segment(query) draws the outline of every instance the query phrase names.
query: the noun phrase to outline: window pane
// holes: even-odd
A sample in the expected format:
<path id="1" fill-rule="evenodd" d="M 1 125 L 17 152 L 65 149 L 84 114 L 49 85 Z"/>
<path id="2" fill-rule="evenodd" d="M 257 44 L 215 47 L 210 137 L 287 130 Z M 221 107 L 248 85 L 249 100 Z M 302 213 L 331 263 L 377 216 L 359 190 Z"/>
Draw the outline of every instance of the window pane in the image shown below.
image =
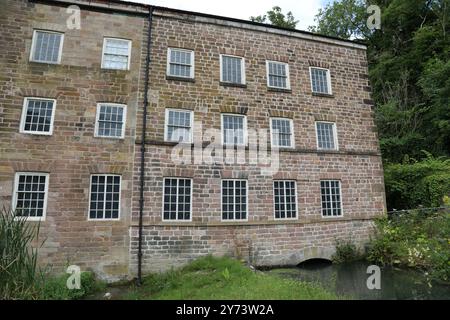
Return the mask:
<path id="1" fill-rule="evenodd" d="M 291 219 L 296 218 L 297 213 L 296 202 L 296 192 L 295 181 L 274 181 L 274 194 L 275 216 L 276 219 Z"/>
<path id="2" fill-rule="evenodd" d="M 109 105 L 103 104 L 99 106 L 100 110 L 98 116 L 98 130 L 97 135 L 103 137 L 110 137 L 119 138 L 123 137 L 124 133 L 124 106 Z"/>
<path id="3" fill-rule="evenodd" d="M 26 132 L 40 132 L 44 133 L 50 131 L 52 123 L 53 101 L 49 100 L 35 99 L 27 99 L 26 109 L 26 113 L 24 118 L 23 129 Z"/>
<path id="4" fill-rule="evenodd" d="M 275 146 L 284 147 L 292 147 L 292 134 L 291 121 L 288 119 L 273 119 L 271 120 L 272 128 L 272 139 L 273 143 Z"/>
<path id="5" fill-rule="evenodd" d="M 90 196 L 91 200 L 90 205 L 89 215 L 91 219 L 118 219 L 119 217 L 120 188 L 121 176 L 103 175 L 93 175 L 91 178 L 91 185 Z"/>
<path id="6" fill-rule="evenodd" d="M 130 43 L 129 41 L 120 39 L 105 39 L 105 46 L 103 54 L 103 58 L 102 67 L 109 69 L 128 70 L 128 66 Z"/>
<path id="7" fill-rule="evenodd" d="M 270 87 L 283 88 L 287 88 L 287 64 L 283 63 L 272 62 L 268 62 L 268 69 L 269 85 Z"/>
<path id="8" fill-rule="evenodd" d="M 60 48 L 61 44 L 62 34 L 42 31 L 36 31 L 34 35 L 35 36 L 34 49 L 32 57 L 33 61 L 41 62 L 45 62 L 56 63 L 58 62 Z"/>
<path id="9" fill-rule="evenodd" d="M 328 75 L 328 70 L 315 68 L 311 68 L 311 76 L 312 88 L 313 92 L 322 93 L 329 93 L 328 82 L 327 73 Z"/>
<path id="10" fill-rule="evenodd" d="M 222 81 L 232 83 L 241 84 L 243 83 L 242 78 L 242 58 L 237 57 L 223 56 L 222 57 Z"/>
<path id="11" fill-rule="evenodd" d="M 15 203 L 15 213 L 17 216 L 32 217 L 43 217 L 44 210 L 45 188 L 47 180 L 47 175 L 34 175 L 20 174 L 18 178 L 19 183 L 15 187 L 16 202 Z"/>
<path id="12" fill-rule="evenodd" d="M 224 143 L 227 144 L 238 145 L 242 145 L 245 143 L 244 122 L 244 116 L 227 115 L 223 115 L 223 133 Z"/>
<path id="13" fill-rule="evenodd" d="M 192 59 L 192 52 L 186 51 L 184 50 L 170 49 L 169 64 L 169 75 L 173 76 L 186 77 L 191 77 Z"/>
<path id="14" fill-rule="evenodd" d="M 166 123 L 167 131 L 167 140 L 177 142 L 191 142 L 191 122 L 192 112 L 188 111 L 168 110 L 167 115 Z"/>
<path id="15" fill-rule="evenodd" d="M 340 186 L 340 181 L 336 180 L 330 180 L 328 181 L 321 181 L 321 191 L 322 213 L 323 216 L 342 216 L 342 211 L 340 193 L 341 193 Z"/>
<path id="16" fill-rule="evenodd" d="M 247 219 L 247 181 L 235 180 L 222 180 L 222 220 L 243 220 Z"/>
<path id="17" fill-rule="evenodd" d="M 190 220 L 191 210 L 191 180 L 189 179 L 166 178 L 164 180 L 164 184 L 163 191 L 164 189 L 163 206 L 163 220 Z"/>
<path id="18" fill-rule="evenodd" d="M 317 122 L 316 125 L 318 144 L 319 149 L 336 149 L 335 143 L 334 130 L 334 123 Z"/>

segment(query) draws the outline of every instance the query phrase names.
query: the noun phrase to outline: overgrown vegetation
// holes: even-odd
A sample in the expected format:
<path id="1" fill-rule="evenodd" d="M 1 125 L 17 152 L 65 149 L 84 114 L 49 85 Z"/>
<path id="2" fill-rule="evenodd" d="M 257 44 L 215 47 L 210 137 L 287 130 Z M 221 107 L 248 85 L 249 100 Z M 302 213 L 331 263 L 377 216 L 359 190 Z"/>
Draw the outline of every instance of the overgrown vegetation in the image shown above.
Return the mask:
<path id="1" fill-rule="evenodd" d="M 3 208 L 0 212 L 0 299 L 23 299 L 32 298 L 37 295 L 36 281 L 38 272 L 37 261 L 37 250 L 30 247 L 30 243 L 37 237 L 39 230 L 39 224 L 35 225 L 26 222 L 25 218 L 15 218 L 13 214 L 8 210 Z"/>
<path id="2" fill-rule="evenodd" d="M 104 286 L 101 282 L 97 282 L 92 272 L 83 272 L 81 275 L 81 289 L 77 290 L 68 290 L 66 283 L 69 275 L 67 274 L 57 277 L 52 276 L 46 273 L 37 265 L 38 247 L 32 247 L 33 240 L 39 247 L 39 222 L 32 223 L 26 222 L 26 218 L 18 218 L 9 210 L 3 208 L 0 212 L 0 300 L 13 299 L 49 299 L 60 300 L 79 299 L 100 289 Z"/>
<path id="3" fill-rule="evenodd" d="M 420 269 L 430 274 L 432 278 L 438 279 L 443 281 L 450 282 L 450 209 L 444 210 L 413 210 L 396 213 L 387 218 L 379 219 L 376 223 L 376 232 L 375 237 L 371 242 L 368 252 L 368 258 L 370 261 L 380 265 L 395 265 Z"/>
<path id="4" fill-rule="evenodd" d="M 438 207 L 444 204 L 444 198 L 450 194 L 450 159 L 442 158 L 435 159 L 429 153 L 426 159 L 419 161 L 412 159 L 405 160 L 405 162 L 400 164 L 387 164 L 384 169 L 385 175 L 386 196 L 389 210 L 418 208 L 419 206 L 428 207 Z"/>
<path id="5" fill-rule="evenodd" d="M 124 298 L 131 299 L 192 299 L 207 300 L 214 299 L 253 300 L 286 299 L 290 300 L 301 299 L 337 299 L 335 295 L 314 284 L 301 282 L 294 280 L 283 279 L 277 276 L 255 272 L 245 266 L 239 261 L 225 257 L 220 258 L 207 256 L 194 261 L 185 267 L 160 274 L 153 274 L 146 277 L 142 287 L 136 287 Z"/>
<path id="6" fill-rule="evenodd" d="M 339 264 L 344 263 L 355 261 L 363 259 L 364 254 L 355 244 L 351 239 L 336 239 L 336 243 L 335 245 L 336 251 L 332 258 L 333 263 Z"/>

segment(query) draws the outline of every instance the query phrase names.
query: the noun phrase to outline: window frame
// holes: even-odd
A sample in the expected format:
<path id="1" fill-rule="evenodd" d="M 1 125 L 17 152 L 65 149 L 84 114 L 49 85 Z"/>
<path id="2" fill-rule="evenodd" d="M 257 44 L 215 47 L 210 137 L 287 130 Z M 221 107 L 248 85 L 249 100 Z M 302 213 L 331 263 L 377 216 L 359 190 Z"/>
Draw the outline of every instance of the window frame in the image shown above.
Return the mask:
<path id="1" fill-rule="evenodd" d="M 221 199 L 220 204 L 220 208 L 221 222 L 248 222 L 249 220 L 249 184 L 248 179 L 221 179 L 220 182 L 221 189 L 220 198 Z M 244 219 L 236 219 L 235 202 L 235 183 L 233 185 L 233 219 L 224 219 L 223 216 L 223 182 L 226 181 L 232 181 L 236 182 L 239 181 L 241 182 L 245 181 L 246 183 L 246 218 Z"/>
<path id="2" fill-rule="evenodd" d="M 242 114 L 230 113 L 221 113 L 221 138 L 222 146 L 234 146 L 232 147 L 244 146 L 244 147 L 248 145 L 248 136 L 247 119 L 247 115 Z M 243 123 L 243 138 L 244 142 L 242 144 L 226 143 L 225 144 L 224 124 L 224 116 L 229 116 L 242 117 L 244 118 Z"/>
<path id="3" fill-rule="evenodd" d="M 241 56 L 238 56 L 226 54 L 220 54 L 220 83 L 228 84 L 233 85 L 242 85 L 242 86 L 246 85 L 246 69 L 245 58 Z M 223 80 L 223 57 L 228 57 L 237 58 L 241 59 L 241 83 L 238 83 L 226 81 Z"/>
<path id="4" fill-rule="evenodd" d="M 276 147 L 280 149 L 295 149 L 295 138 L 294 127 L 294 123 L 292 118 L 276 117 L 271 117 L 269 118 L 270 124 L 270 131 L 271 143 L 271 147 Z M 291 141 L 291 146 L 283 146 L 275 145 L 273 139 L 273 131 L 272 120 L 277 120 L 275 119 L 287 120 L 289 121 L 291 129 L 291 136 L 290 143 Z"/>
<path id="5" fill-rule="evenodd" d="M 289 63 L 282 62 L 273 60 L 266 60 L 266 67 L 267 87 L 269 88 L 283 90 L 291 90 L 290 78 L 290 74 Z M 286 87 L 283 87 L 271 86 L 270 83 L 269 64 L 271 63 L 280 64 L 285 66 L 286 68 Z"/>
<path id="6" fill-rule="evenodd" d="M 15 173 L 13 189 L 12 202 L 12 211 L 16 220 L 25 219 L 28 221 L 45 221 L 47 214 L 48 197 L 49 179 L 50 173 L 46 172 L 25 172 L 21 171 Z M 45 176 L 46 178 L 44 194 L 43 213 L 41 217 L 19 216 L 15 216 L 15 212 L 17 205 L 17 200 L 18 200 L 17 196 L 19 183 L 19 179 L 20 175 L 33 176 Z"/>
<path id="7" fill-rule="evenodd" d="M 164 131 L 164 140 L 165 142 L 178 143 L 192 144 L 193 142 L 194 121 L 194 112 L 195 111 L 186 109 L 170 108 L 166 108 L 165 110 Z M 177 141 L 169 140 L 168 133 L 168 129 L 169 123 L 168 125 L 169 116 L 169 112 L 171 111 L 184 112 L 189 112 L 191 116 L 190 117 L 190 129 L 191 127 L 190 133 L 190 137 L 189 141 L 185 141 L 181 142 Z"/>
<path id="8" fill-rule="evenodd" d="M 56 99 L 49 98 L 35 97 L 24 97 L 20 122 L 19 127 L 19 132 L 23 134 L 39 135 L 46 136 L 51 136 L 53 135 L 54 125 L 54 121 L 56 110 Z M 52 114 L 50 124 L 50 128 L 49 132 L 32 131 L 26 130 L 25 129 L 25 124 L 27 113 L 29 100 L 35 100 L 52 101 L 53 103 Z"/>
<path id="9" fill-rule="evenodd" d="M 97 105 L 96 116 L 95 120 L 94 135 L 95 138 L 114 139 L 124 139 L 125 137 L 126 126 L 127 114 L 127 105 L 123 104 L 114 103 L 102 102 L 98 102 Z M 102 136 L 98 134 L 99 126 L 99 121 L 100 111 L 102 106 L 107 106 L 122 107 L 123 109 L 123 124 L 122 133 L 120 137 L 112 136 Z"/>
<path id="10" fill-rule="evenodd" d="M 104 37 L 103 40 L 102 52 L 101 63 L 101 69 L 107 70 L 130 71 L 131 59 L 132 41 L 128 39 L 112 37 Z M 105 52 L 107 40 L 114 40 L 127 41 L 128 43 L 127 67 L 126 69 L 122 69 L 110 68 L 105 67 L 104 62 Z"/>
<path id="11" fill-rule="evenodd" d="M 169 77 L 185 79 L 195 79 L 195 51 L 193 50 L 181 48 L 172 47 L 168 47 L 167 53 L 167 57 L 166 76 Z M 170 67 L 171 63 L 170 59 L 172 50 L 187 52 L 191 53 L 191 59 L 190 68 L 191 68 L 189 77 L 177 75 L 174 75 L 170 74 Z"/>
<path id="12" fill-rule="evenodd" d="M 310 78 L 311 92 L 315 94 L 329 95 L 333 95 L 332 87 L 331 82 L 331 73 L 330 69 L 326 68 L 311 66 L 310 65 L 309 70 Z M 328 92 L 324 93 L 325 92 L 318 92 L 313 90 L 313 84 L 312 73 L 312 69 L 315 69 L 326 70 L 327 78 L 327 80 Z"/>
<path id="13" fill-rule="evenodd" d="M 316 141 L 316 146 L 318 151 L 339 151 L 338 137 L 337 134 L 337 127 L 336 122 L 326 121 L 315 121 Z M 319 145 L 318 126 L 317 128 L 318 123 L 323 123 L 332 124 L 333 134 L 333 139 L 335 148 L 331 149 L 324 148 L 320 148 Z"/>
<path id="14" fill-rule="evenodd" d="M 321 213 L 321 217 L 325 219 L 332 219 L 343 218 L 344 216 L 344 210 L 342 192 L 342 181 L 339 179 L 320 179 L 319 183 L 320 193 Z M 324 216 L 323 213 L 323 207 L 321 187 L 321 182 L 324 182 L 322 181 L 335 182 L 339 182 L 339 190 L 340 204 L 340 208 L 341 214 L 339 215 L 333 216 L 335 215 Z"/>
<path id="15" fill-rule="evenodd" d="M 94 174 L 90 174 L 89 179 L 89 198 L 88 213 L 87 218 L 88 216 L 88 221 L 95 221 L 99 222 L 104 221 L 120 221 L 121 217 L 122 187 L 122 175 L 116 174 L 100 173 L 96 173 Z M 104 176 L 105 178 L 105 197 L 104 201 L 106 201 L 106 184 L 107 178 L 108 176 L 115 177 L 120 177 L 119 192 L 118 213 L 118 217 L 116 218 L 91 218 L 90 215 L 91 208 L 92 182 L 92 177 L 95 176 Z M 105 206 L 103 209 L 103 216 L 105 216 Z"/>
<path id="16" fill-rule="evenodd" d="M 279 221 L 291 221 L 298 220 L 299 218 L 298 201 L 297 190 L 297 182 L 296 180 L 288 179 L 276 179 L 272 181 L 273 202 L 273 214 L 274 220 Z M 295 213 L 295 218 L 276 218 L 276 213 L 275 204 L 276 206 L 275 197 L 275 182 L 294 182 L 295 198 L 295 204 L 296 208 Z M 286 202 L 286 192 L 284 197 Z"/>
<path id="17" fill-rule="evenodd" d="M 193 183 L 193 178 L 185 177 L 163 177 L 162 192 L 161 214 L 161 221 L 165 223 L 188 223 L 193 221 L 193 191 L 194 187 Z M 175 219 L 165 219 L 164 216 L 165 193 L 165 181 L 168 179 L 176 179 L 177 181 L 177 189 L 176 200 L 177 198 L 176 206 L 177 210 L 176 214 L 177 218 Z M 179 193 L 178 191 L 179 185 L 178 181 L 181 180 L 190 180 L 191 184 L 190 197 L 190 213 L 189 220 L 187 219 L 178 219 L 178 199 Z"/>
<path id="18" fill-rule="evenodd" d="M 31 62 L 47 64 L 52 64 L 56 65 L 61 64 L 63 47 L 64 43 L 64 36 L 65 36 L 64 32 L 42 29 L 33 29 L 32 40 L 32 44 L 31 44 L 29 60 Z M 58 34 L 61 35 L 61 40 L 59 49 L 58 54 L 58 58 L 56 62 L 50 61 L 33 60 L 33 55 L 36 45 L 37 37 L 37 33 L 39 32 Z"/>

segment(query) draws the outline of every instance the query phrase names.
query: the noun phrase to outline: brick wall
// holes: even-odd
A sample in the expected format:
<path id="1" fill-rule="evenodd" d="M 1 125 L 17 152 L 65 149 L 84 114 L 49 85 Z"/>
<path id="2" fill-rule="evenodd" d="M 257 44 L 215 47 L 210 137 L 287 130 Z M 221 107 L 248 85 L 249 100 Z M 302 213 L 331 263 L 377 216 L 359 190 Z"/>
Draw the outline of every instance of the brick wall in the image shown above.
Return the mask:
<path id="1" fill-rule="evenodd" d="M 236 255 L 244 249 L 243 257 L 259 265 L 294 265 L 309 258 L 319 257 L 330 258 L 333 252 L 336 238 L 350 238 L 360 245 L 366 242 L 372 231 L 372 219 L 383 213 L 385 207 L 383 174 L 377 135 L 371 106 L 365 50 L 307 40 L 264 32 L 200 22 L 182 14 L 167 15 L 157 11 L 153 26 L 154 37 L 150 73 L 151 90 L 150 94 L 151 106 L 148 118 L 145 182 L 144 237 L 144 271 L 161 270 L 180 264 L 207 253 Z M 203 130 L 213 128 L 220 130 L 222 112 L 246 113 L 249 129 L 269 129 L 271 115 L 293 118 L 296 149 L 280 151 L 280 169 L 275 176 L 261 175 L 260 165 L 178 165 L 171 160 L 173 145 L 164 142 L 164 117 L 166 107 L 193 110 L 196 123 L 201 123 Z M 192 222 L 162 222 L 163 177 L 193 177 Z M 248 179 L 249 197 L 248 222 L 221 222 L 221 178 L 239 178 Z M 291 179 L 297 181 L 298 219 L 293 221 L 274 221 L 273 179 Z M 166 80 L 167 47 L 183 48 L 195 51 L 195 82 Z M 342 180 L 343 216 L 339 218 L 322 218 L 321 210 L 320 179 L 333 179 Z M 220 53 L 246 57 L 246 88 L 227 87 L 220 85 Z M 268 90 L 266 82 L 266 60 L 275 60 L 289 63 L 291 92 L 276 92 Z M 336 122 L 340 151 L 332 152 L 317 152 L 315 124 L 319 120 Z M 319 97 L 311 94 L 309 66 L 330 68 L 333 97 Z M 133 214 L 131 252 L 133 271 L 136 267 L 139 187 L 136 182 L 133 189 Z M 135 181 L 139 181 L 140 167 L 140 154 L 135 154 Z M 142 113 L 139 109 L 137 122 L 141 123 Z M 249 253 L 258 251 L 256 258 Z"/>
<path id="2" fill-rule="evenodd" d="M 114 279 L 128 274 L 129 246 L 129 227 L 131 212 L 133 157 L 135 146 L 136 111 L 139 97 L 144 30 L 145 19 L 131 15 L 115 14 L 113 20 L 110 13 L 82 10 L 81 19 L 81 30 L 67 30 L 66 25 L 66 7 L 32 3 L 24 0 L 7 1 L 0 3 L 1 26 L 0 47 L 0 78 L 0 197 L 2 205 L 9 205 L 13 188 L 14 173 L 21 171 L 37 171 L 50 173 L 47 217 L 41 224 L 41 239 L 46 239 L 40 253 L 42 263 L 48 263 L 58 272 L 69 263 L 81 265 L 82 269 L 92 268 L 100 275 Z M 121 221 L 88 221 L 90 175 L 96 173 L 113 173 L 122 175 Z M 53 136 L 41 136 L 18 133 L 24 97 L 32 96 L 57 99 Z M 124 140 L 93 138 L 97 102 L 113 102 L 125 104 L 129 107 Z M 54 65 L 29 62 L 32 34 L 34 28 L 65 32 L 61 65 Z M 100 68 L 104 36 L 132 39 L 131 64 L 129 71 L 104 70 Z"/>

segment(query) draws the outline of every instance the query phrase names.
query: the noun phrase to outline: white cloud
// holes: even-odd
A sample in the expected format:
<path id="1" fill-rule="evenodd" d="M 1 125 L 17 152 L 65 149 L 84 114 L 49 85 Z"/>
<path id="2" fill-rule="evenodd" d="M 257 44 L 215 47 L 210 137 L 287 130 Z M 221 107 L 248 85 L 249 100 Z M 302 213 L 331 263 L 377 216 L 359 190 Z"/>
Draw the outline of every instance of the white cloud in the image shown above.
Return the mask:
<path id="1" fill-rule="evenodd" d="M 252 16 L 262 15 L 274 6 L 280 6 L 284 13 L 291 11 L 296 19 L 299 20 L 297 28 L 303 30 L 307 30 L 307 26 L 314 25 L 314 17 L 318 11 L 328 0 L 259 0 L 255 1 L 235 0 L 218 1 L 204 0 L 127 0 L 129 1 L 145 3 L 159 6 L 191 11 L 199 12 L 247 20 Z"/>

